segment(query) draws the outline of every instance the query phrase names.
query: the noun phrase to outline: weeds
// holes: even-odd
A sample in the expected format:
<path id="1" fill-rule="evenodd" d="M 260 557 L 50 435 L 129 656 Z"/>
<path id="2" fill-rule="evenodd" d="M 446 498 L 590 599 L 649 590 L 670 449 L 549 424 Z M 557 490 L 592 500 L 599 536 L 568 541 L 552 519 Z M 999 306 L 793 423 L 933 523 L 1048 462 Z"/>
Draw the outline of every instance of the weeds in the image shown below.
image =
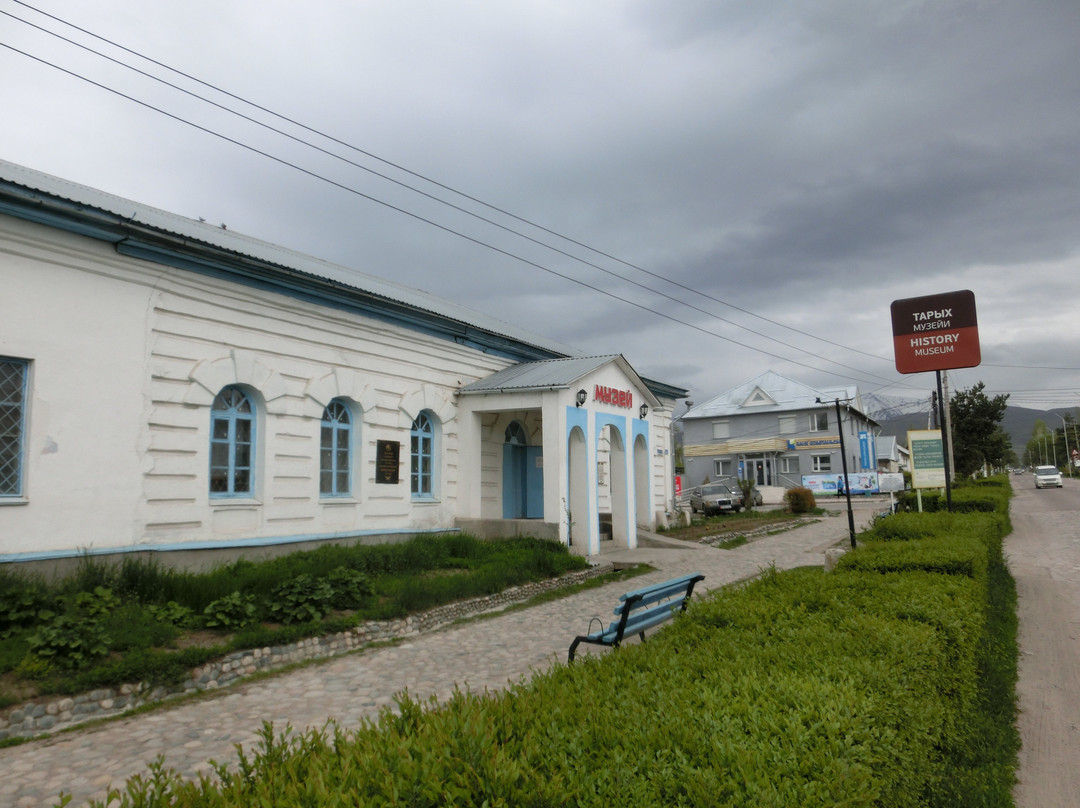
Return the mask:
<path id="1" fill-rule="evenodd" d="M 242 559 L 202 574 L 168 569 L 154 561 L 131 557 L 113 566 L 85 555 L 73 576 L 50 585 L 40 580 L 0 571 L 0 673 L 13 672 L 21 681 L 35 683 L 40 693 L 75 692 L 71 688 L 90 689 L 119 681 L 167 681 L 205 660 L 191 662 L 192 655 L 172 647 L 186 630 L 206 629 L 219 633 L 222 642 L 213 649 L 217 655 L 237 648 L 279 644 L 319 634 L 345 630 L 365 620 L 391 618 L 583 568 L 587 563 L 558 543 L 526 538 L 488 542 L 461 533 L 385 545 L 327 546 L 258 563 Z"/>

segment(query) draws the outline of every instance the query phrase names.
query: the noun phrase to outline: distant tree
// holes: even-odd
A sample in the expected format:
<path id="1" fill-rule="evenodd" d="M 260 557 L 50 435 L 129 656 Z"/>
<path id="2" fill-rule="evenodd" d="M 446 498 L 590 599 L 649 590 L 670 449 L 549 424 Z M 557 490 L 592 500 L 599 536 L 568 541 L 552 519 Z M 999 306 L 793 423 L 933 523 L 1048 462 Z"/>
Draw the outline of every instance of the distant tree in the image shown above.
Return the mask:
<path id="1" fill-rule="evenodd" d="M 1008 394 L 1002 394 L 990 398 L 984 393 L 985 386 L 982 381 L 969 389 L 959 391 L 953 396 L 950 406 L 952 426 L 953 454 L 957 475 L 970 476 L 982 468 L 984 464 L 997 467 L 1006 466 L 1014 456 L 1009 437 L 1002 428 L 1001 423 L 1006 413 Z"/>
<path id="2" fill-rule="evenodd" d="M 1025 463 L 1031 466 L 1049 463 L 1048 441 L 1051 435 L 1051 431 L 1043 419 L 1037 419 L 1033 426 L 1031 439 L 1027 442 L 1025 452 Z"/>

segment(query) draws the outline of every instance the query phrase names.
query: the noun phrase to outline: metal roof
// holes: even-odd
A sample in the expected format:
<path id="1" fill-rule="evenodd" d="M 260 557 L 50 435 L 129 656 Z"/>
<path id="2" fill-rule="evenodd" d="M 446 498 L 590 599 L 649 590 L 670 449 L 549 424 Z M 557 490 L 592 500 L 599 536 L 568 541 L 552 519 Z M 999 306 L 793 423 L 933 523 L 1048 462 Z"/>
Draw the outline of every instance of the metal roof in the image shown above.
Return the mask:
<path id="1" fill-rule="evenodd" d="M 211 250 L 255 261 L 262 265 L 257 269 L 268 279 L 274 267 L 325 282 L 343 291 L 354 290 L 420 312 L 425 312 L 552 354 L 563 356 L 580 356 L 582 351 L 417 289 L 407 287 L 352 269 L 306 255 L 226 229 L 158 209 L 0 159 L 0 212 L 60 227 L 120 244 L 135 234 L 150 232 L 181 239 L 180 248 L 192 252 Z M 60 207 L 48 208 L 50 200 L 68 203 Z M 19 193 L 17 189 L 25 189 L 36 193 Z"/>
<path id="2" fill-rule="evenodd" d="M 567 389 L 575 385 L 580 379 L 605 366 L 615 362 L 640 390 L 648 392 L 653 406 L 659 404 L 647 382 L 640 377 L 620 353 L 586 357 L 578 357 L 519 363 L 464 386 L 459 390 L 463 394 L 477 394 L 534 390 L 546 390 Z"/>
<path id="3" fill-rule="evenodd" d="M 850 400 L 850 407 L 865 415 L 857 387 L 830 388 L 816 389 L 778 374 L 770 370 L 691 409 L 684 415 L 685 419 L 742 415 L 761 412 L 782 412 L 813 409 L 823 406 L 817 400 L 827 404 L 838 398 L 842 401 Z"/>
<path id="4" fill-rule="evenodd" d="M 486 393 L 513 390 L 540 389 L 559 389 L 568 387 L 579 378 L 615 360 L 618 355 L 599 356 L 546 360 L 516 364 L 460 388 L 462 393 Z"/>

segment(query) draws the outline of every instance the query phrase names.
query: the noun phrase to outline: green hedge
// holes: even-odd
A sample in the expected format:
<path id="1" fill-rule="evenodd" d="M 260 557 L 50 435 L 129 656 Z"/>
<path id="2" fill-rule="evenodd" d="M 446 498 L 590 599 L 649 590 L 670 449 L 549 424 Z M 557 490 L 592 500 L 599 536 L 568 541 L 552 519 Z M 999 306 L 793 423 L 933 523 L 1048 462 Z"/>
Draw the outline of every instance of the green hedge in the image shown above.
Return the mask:
<path id="1" fill-rule="evenodd" d="M 973 481 L 961 481 L 952 488 L 953 513 L 987 512 L 1007 513 L 1009 500 L 1011 496 L 1011 489 L 1007 476 L 1000 475 Z M 923 490 L 921 498 L 923 512 L 947 511 L 947 499 L 943 491 L 930 489 Z M 907 491 L 898 495 L 897 502 L 900 511 L 917 511 L 919 498 L 915 491 Z"/>
<path id="2" fill-rule="evenodd" d="M 112 797 L 127 806 L 363 805 L 666 806 L 1007 806 L 1016 752 L 1009 671 L 1015 671 L 1015 643 L 1008 644 L 1008 576 L 1001 559 L 1001 514 L 926 514 L 905 516 L 889 538 L 871 537 L 843 558 L 835 574 L 807 568 L 784 573 L 768 570 L 754 582 L 710 594 L 646 643 L 560 665 L 498 694 L 456 693 L 445 705 L 421 704 L 405 695 L 375 722 L 349 733 L 333 727 L 298 735 L 266 728 L 258 752 L 218 768 L 217 779 L 188 783 L 158 765 L 150 778 L 134 780 Z M 896 540 L 906 531 L 918 538 Z"/>

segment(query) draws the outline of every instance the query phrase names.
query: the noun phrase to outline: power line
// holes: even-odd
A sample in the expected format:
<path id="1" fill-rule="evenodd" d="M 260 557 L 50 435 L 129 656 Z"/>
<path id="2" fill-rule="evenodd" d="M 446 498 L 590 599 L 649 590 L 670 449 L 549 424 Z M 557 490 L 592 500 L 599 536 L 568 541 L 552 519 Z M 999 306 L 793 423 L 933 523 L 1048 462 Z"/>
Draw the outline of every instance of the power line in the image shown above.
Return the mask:
<path id="1" fill-rule="evenodd" d="M 782 324 L 653 272 L 585 244 L 409 169 L 242 97 L 42 10 L 20 0 L 14 0 L 17 4 L 116 48 L 260 111 L 417 178 L 567 242 L 684 290 L 766 322 L 816 340 L 881 361 L 891 360 Z M 810 353 L 800 347 L 734 322 L 680 299 L 638 282 L 604 267 L 525 234 L 340 155 L 163 79 L 12 14 L 0 11 L 9 17 L 116 64 L 294 141 L 400 186 L 453 209 L 640 288 L 727 324 L 801 353 Z M 874 374 L 826 357 L 817 357 L 839 367 L 873 377 Z"/>
<path id="2" fill-rule="evenodd" d="M 8 44 L 0 42 L 0 46 L 120 97 L 186 125 L 331 185 L 340 189 L 488 249 L 519 262 L 673 322 L 767 356 L 818 372 L 829 372 L 824 369 L 747 344 L 628 299 L 548 267 L 391 203 L 370 195 L 278 156 L 201 125 L 72 71 Z M 856 382 L 860 379 L 842 374 L 833 374 Z"/>

